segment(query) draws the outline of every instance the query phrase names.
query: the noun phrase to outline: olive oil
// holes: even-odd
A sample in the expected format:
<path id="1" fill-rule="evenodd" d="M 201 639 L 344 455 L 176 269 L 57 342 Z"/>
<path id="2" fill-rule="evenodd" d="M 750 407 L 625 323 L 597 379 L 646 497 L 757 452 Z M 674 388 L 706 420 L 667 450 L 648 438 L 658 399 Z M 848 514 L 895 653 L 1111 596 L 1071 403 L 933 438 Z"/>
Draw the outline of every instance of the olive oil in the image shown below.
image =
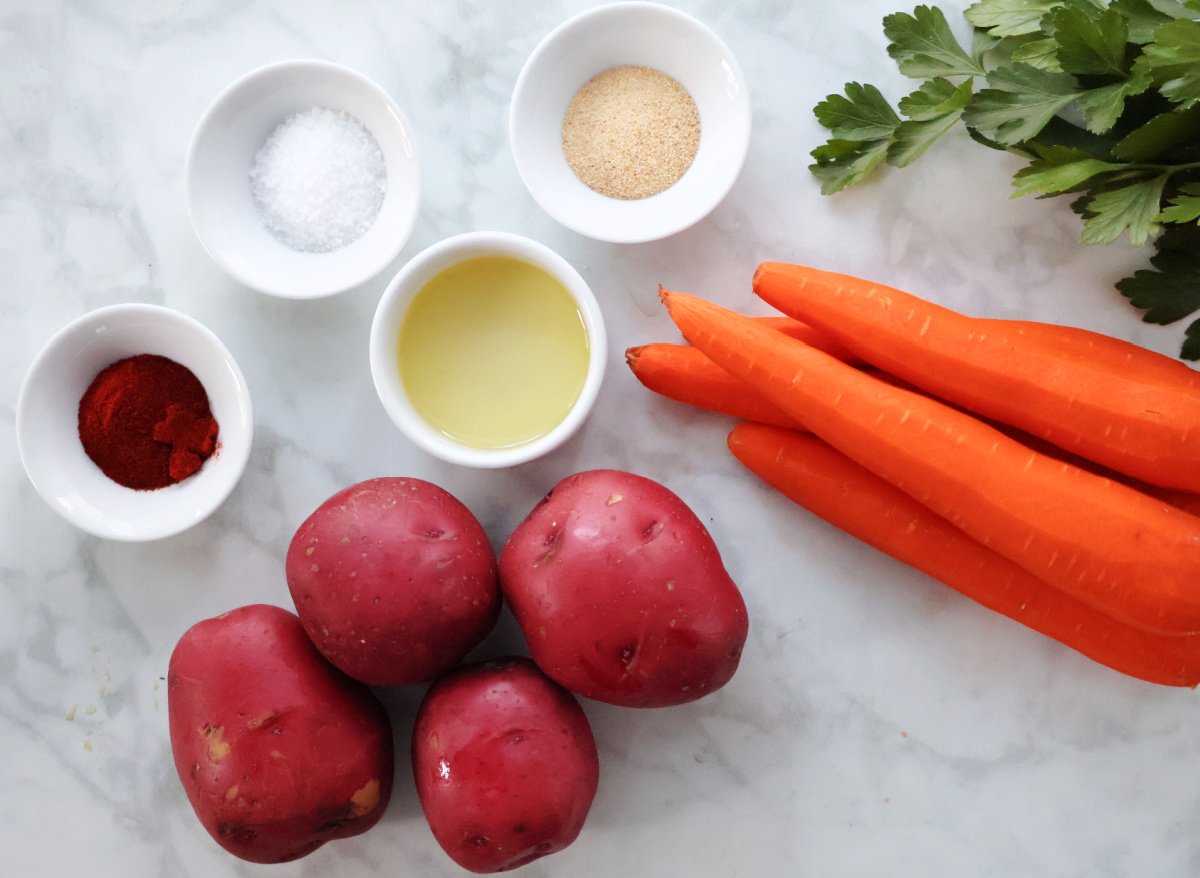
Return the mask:
<path id="1" fill-rule="evenodd" d="M 475 257 L 446 268 L 432 278 L 414 297 L 400 329 L 398 352 L 400 376 L 410 401 L 428 424 L 455 441 L 477 448 L 506 448 L 524 444 L 547 434 L 564 419 L 580 395 L 589 364 L 589 340 L 580 310 L 562 283 L 536 266 L 509 256 Z"/>

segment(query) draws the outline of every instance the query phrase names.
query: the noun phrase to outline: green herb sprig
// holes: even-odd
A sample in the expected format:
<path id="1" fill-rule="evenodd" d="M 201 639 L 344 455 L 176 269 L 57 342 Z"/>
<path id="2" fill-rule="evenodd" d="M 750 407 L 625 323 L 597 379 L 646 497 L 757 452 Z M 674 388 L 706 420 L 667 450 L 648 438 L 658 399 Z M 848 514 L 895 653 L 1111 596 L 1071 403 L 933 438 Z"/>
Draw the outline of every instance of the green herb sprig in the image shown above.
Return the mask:
<path id="1" fill-rule="evenodd" d="M 970 49 L 959 44 L 940 8 L 925 5 L 884 18 L 887 50 L 903 74 L 924 81 L 894 107 L 874 85 L 852 82 L 817 105 L 814 112 L 831 137 L 812 152 L 814 173 L 827 195 L 863 181 L 884 164 L 904 168 L 926 152 L 941 136 L 961 122 L 977 143 L 1025 156 L 1029 164 L 1014 176 L 1014 197 L 1073 195 L 1072 209 L 1083 218 L 1082 243 L 1103 245 L 1126 235 L 1134 246 L 1153 240 L 1152 268 L 1139 270 L 1116 286 L 1150 323 L 1169 324 L 1200 309 L 1200 0 L 978 0 L 964 12 L 974 32 Z M 1188 325 L 1180 356 L 1200 360 L 1200 321 Z"/>

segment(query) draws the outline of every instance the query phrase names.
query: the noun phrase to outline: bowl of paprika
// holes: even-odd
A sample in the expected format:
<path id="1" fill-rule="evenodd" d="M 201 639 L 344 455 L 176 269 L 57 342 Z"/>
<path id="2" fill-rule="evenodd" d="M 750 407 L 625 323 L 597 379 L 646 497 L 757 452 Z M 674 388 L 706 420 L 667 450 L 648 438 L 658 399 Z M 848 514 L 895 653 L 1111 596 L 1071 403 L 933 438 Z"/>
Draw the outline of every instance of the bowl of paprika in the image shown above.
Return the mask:
<path id="1" fill-rule="evenodd" d="M 76 319 L 53 336 L 31 365 L 18 397 L 16 422 L 19 453 L 32 483 L 49 505 L 71 523 L 96 536 L 123 541 L 145 541 L 174 535 L 203 520 L 226 499 L 246 467 L 253 433 L 250 397 L 239 367 L 221 341 L 198 321 L 170 309 L 147 304 L 126 304 L 101 308 Z"/>

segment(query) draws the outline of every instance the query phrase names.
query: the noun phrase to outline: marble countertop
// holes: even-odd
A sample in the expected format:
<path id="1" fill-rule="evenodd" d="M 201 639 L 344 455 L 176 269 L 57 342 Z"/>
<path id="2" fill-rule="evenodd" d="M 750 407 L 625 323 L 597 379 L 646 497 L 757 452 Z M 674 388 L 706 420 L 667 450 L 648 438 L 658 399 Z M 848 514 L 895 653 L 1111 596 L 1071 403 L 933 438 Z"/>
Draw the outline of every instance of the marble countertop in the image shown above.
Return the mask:
<path id="1" fill-rule="evenodd" d="M 289 603 L 281 563 L 293 529 L 327 495 L 364 477 L 409 474 L 439 483 L 472 507 L 497 545 L 552 483 L 579 468 L 612 467 L 635 470 L 673 487 L 708 523 L 748 601 L 752 630 L 740 671 L 722 692 L 687 707 L 639 712 L 586 702 L 602 758 L 601 788 L 581 837 L 570 849 L 523 869 L 525 876 L 1180 876 L 1200 874 L 1200 726 L 1195 695 L 1126 679 L 979 607 L 791 506 L 742 471 L 723 448 L 728 423 L 650 397 L 623 369 L 625 346 L 674 336 L 654 294 L 659 282 L 757 312 L 748 281 L 761 259 L 798 260 L 891 283 L 971 313 L 1077 323 L 1173 354 L 1181 331 L 1144 326 L 1111 286 L 1147 256 L 1128 247 L 1084 248 L 1065 202 L 1007 199 L 1016 161 L 953 135 L 918 165 L 836 198 L 822 198 L 806 169 L 808 151 L 822 139 L 810 107 L 849 79 L 876 82 L 894 99 L 907 90 L 885 53 L 879 19 L 904 5 L 891 0 L 846 3 L 678 0 L 722 35 L 746 68 L 756 122 L 746 167 L 729 198 L 702 224 L 663 242 L 623 247 L 586 240 L 551 221 L 522 188 L 506 140 L 506 108 L 519 68 L 542 34 L 589 3 L 578 0 L 484 4 L 373 0 L 340 3 L 221 0 L 92 3 L 0 1 L 0 261 L 6 276 L 0 288 L 0 708 L 0 871 L 9 876 L 214 876 L 267 874 L 220 851 L 195 820 L 170 762 L 164 677 L 172 645 L 191 623 L 247 602 Z M 322 57 L 358 68 L 388 89 L 413 122 L 424 168 L 423 204 L 414 235 L 394 265 L 363 287 L 324 302 L 285 302 L 244 290 L 209 261 L 187 223 L 182 159 L 195 122 L 215 93 L 247 69 L 288 57 Z M 366 362 L 369 322 L 382 288 L 401 263 L 438 238 L 477 228 L 520 232 L 556 248 L 591 282 L 609 324 L 609 375 L 585 429 L 551 457 L 512 470 L 484 473 L 440 463 L 409 445 L 382 412 Z M 196 317 L 219 335 L 239 361 L 253 394 L 257 424 L 250 466 L 232 497 L 206 522 L 170 540 L 138 545 L 101 541 L 76 532 L 39 499 L 19 464 L 13 427 L 16 392 L 31 360 L 55 329 L 93 307 L 129 301 L 162 303 Z M 419 689 L 386 692 L 400 755 L 393 803 L 380 826 L 270 875 L 464 875 L 439 849 L 419 812 L 405 755 Z M 520 650 L 517 628 L 507 617 L 480 653 Z M 964 0 L 942 4 L 955 20 Z"/>

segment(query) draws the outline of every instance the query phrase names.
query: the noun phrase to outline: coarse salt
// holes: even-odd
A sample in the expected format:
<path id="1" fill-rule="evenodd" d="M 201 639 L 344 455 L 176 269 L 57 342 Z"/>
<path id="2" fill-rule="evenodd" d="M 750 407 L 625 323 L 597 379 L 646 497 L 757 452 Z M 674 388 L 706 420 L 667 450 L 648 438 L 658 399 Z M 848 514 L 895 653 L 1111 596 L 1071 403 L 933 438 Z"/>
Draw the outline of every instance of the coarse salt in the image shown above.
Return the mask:
<path id="1" fill-rule="evenodd" d="M 387 188 L 387 171 L 384 156 L 376 140 L 356 118 L 343 111 L 317 107 L 287 116 L 257 151 L 250 177 L 252 195 L 260 218 L 269 232 L 286 246 L 301 252 L 328 252 L 348 245 L 364 235 L 378 216 Z"/>

